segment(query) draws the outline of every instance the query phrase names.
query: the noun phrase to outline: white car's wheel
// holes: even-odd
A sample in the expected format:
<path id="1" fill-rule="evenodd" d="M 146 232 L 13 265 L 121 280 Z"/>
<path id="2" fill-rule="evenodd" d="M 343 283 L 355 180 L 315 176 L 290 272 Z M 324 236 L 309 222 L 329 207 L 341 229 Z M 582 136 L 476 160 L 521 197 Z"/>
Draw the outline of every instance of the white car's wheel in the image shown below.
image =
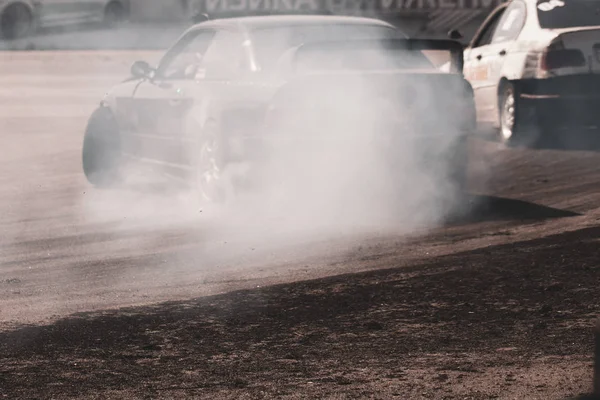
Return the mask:
<path id="1" fill-rule="evenodd" d="M 516 130 L 517 106 L 515 88 L 511 85 L 507 83 L 501 96 L 500 105 L 500 140 L 504 143 L 508 144 L 514 140 L 516 136 L 515 132 Z"/>
<path id="2" fill-rule="evenodd" d="M 504 83 L 499 98 L 499 141 L 510 146 L 524 146 L 528 147 L 536 144 L 539 137 L 539 127 L 534 124 L 532 116 L 526 114 L 520 104 L 518 88 L 514 85 L 510 83 Z"/>

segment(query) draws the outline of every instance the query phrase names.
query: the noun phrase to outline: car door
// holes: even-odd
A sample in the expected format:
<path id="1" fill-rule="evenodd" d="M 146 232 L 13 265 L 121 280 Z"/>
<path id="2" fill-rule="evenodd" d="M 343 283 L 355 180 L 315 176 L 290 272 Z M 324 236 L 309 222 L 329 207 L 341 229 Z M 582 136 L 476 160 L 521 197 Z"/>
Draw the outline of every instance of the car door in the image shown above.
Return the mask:
<path id="1" fill-rule="evenodd" d="M 473 87 L 477 114 L 477 119 L 479 123 L 491 120 L 490 100 L 489 96 L 495 83 L 490 75 L 490 63 L 494 58 L 490 47 L 493 36 L 502 16 L 506 10 L 506 7 L 500 7 L 487 18 L 474 37 L 469 47 L 465 52 L 464 75 Z"/>
<path id="2" fill-rule="evenodd" d="M 165 55 L 161 61 L 153 77 L 145 80 L 140 83 L 133 94 L 129 112 L 135 128 L 126 139 L 126 145 L 127 151 L 140 159 L 160 164 L 170 168 L 179 168 L 181 163 L 182 143 L 182 135 L 185 116 L 194 102 L 197 92 L 196 88 L 203 76 L 201 62 L 204 55 L 214 37 L 215 31 L 211 29 L 198 29 L 188 33 L 179 40 Z"/>
<path id="3" fill-rule="evenodd" d="M 191 119 L 196 128 L 184 132 L 183 142 L 194 143 L 200 138 L 201 130 L 209 120 L 217 129 L 221 138 L 224 142 L 222 147 L 228 149 L 228 156 L 240 155 L 243 151 L 242 136 L 250 133 L 256 121 L 256 113 L 260 106 L 260 87 L 254 79 L 256 70 L 253 65 L 249 43 L 246 34 L 236 29 L 224 29 L 218 31 L 202 59 L 199 84 L 195 89 L 193 109 Z M 192 162 L 195 155 L 187 153 L 186 161 Z"/>
<path id="4" fill-rule="evenodd" d="M 525 23 L 526 17 L 526 4 L 520 0 L 514 0 L 508 5 L 500 9 L 489 18 L 468 57 L 469 71 L 468 78 L 471 82 L 474 90 L 478 116 L 478 120 L 486 124 L 496 125 L 498 120 L 498 85 L 503 75 L 503 67 Z"/>
<path id="5" fill-rule="evenodd" d="M 515 58 L 516 42 L 525 23 L 526 17 L 526 6 L 524 2 L 520 0 L 513 0 L 506 9 L 495 28 L 490 44 L 487 47 L 484 57 L 488 67 L 489 85 L 484 88 L 481 93 L 484 100 L 484 106 L 485 120 L 495 125 L 499 121 L 498 112 L 498 88 L 500 81 L 504 76 L 504 72 L 506 63 L 522 61 L 520 58 Z"/>

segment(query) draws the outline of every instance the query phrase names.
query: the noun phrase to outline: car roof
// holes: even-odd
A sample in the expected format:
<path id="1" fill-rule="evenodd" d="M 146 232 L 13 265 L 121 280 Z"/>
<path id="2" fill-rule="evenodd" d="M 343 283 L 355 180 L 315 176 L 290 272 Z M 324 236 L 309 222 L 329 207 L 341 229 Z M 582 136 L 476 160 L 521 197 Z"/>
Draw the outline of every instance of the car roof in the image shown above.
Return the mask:
<path id="1" fill-rule="evenodd" d="M 363 17 L 319 15 L 269 15 L 265 16 L 251 16 L 215 19 L 196 24 L 193 28 L 203 28 L 210 27 L 214 28 L 221 27 L 225 27 L 240 26 L 250 30 L 258 28 L 262 28 L 283 26 L 322 23 L 339 23 L 361 25 L 376 25 L 393 27 L 393 25 L 378 19 Z"/>

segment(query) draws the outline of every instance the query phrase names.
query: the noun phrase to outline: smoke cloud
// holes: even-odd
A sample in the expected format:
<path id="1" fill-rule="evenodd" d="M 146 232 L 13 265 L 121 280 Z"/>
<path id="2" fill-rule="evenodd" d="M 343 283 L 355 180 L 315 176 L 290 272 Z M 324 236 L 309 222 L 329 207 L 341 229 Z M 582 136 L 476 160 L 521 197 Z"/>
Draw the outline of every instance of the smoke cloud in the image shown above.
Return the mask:
<path id="1" fill-rule="evenodd" d="M 397 54 L 383 48 L 374 48 L 365 53 L 313 54 L 302 59 L 302 64 L 284 77 L 284 83 L 273 96 L 265 128 L 250 138 L 235 138 L 228 132 L 221 132 L 229 138 L 225 146 L 241 146 L 241 157 L 224 165 L 219 180 L 228 188 L 230 197 L 226 204 L 199 203 L 194 193 L 181 188 L 176 194 L 159 189 L 170 201 L 144 195 L 129 195 L 129 203 L 112 192 L 85 205 L 88 211 L 105 217 L 125 206 L 130 214 L 144 219 L 144 224 L 203 224 L 209 221 L 214 234 L 226 239 L 233 236 L 241 240 L 275 242 L 282 239 L 304 241 L 308 238 L 384 234 L 410 234 L 413 230 L 438 225 L 461 200 L 452 172 L 461 168 L 466 156 L 460 152 L 460 135 L 465 116 L 461 114 L 462 81 L 456 76 L 436 71 L 436 65 L 442 65 L 438 54 L 427 57 L 420 52 L 406 51 Z M 148 178 L 138 167 L 129 165 L 125 171 L 126 187 L 143 187 L 138 181 Z M 269 64 L 281 66 L 280 60 L 270 60 Z M 248 96 L 241 88 L 239 97 Z"/>
<path id="2" fill-rule="evenodd" d="M 427 73 L 407 68 L 392 70 L 393 60 L 412 58 L 407 54 L 393 56 L 380 49 L 372 49 L 368 57 L 352 54 L 307 55 L 299 67 L 273 73 L 265 86 L 272 87 L 266 126 L 241 146 L 242 157 L 223 166 L 220 179 L 236 188 L 235 196 L 223 204 L 202 203 L 186 183 L 164 174 L 156 164 L 128 162 L 122 165 L 123 182 L 109 188 L 94 187 L 86 182 L 81 169 L 82 145 L 86 122 L 105 92 L 128 76 L 131 63 L 142 58 L 155 65 L 162 54 L 143 45 L 152 38 L 150 27 L 118 36 L 116 31 L 38 36 L 27 40 L 39 48 L 63 47 L 61 51 L 7 53 L 0 64 L 6 86 L 0 118 L 4 127 L 5 195 L 3 219 L 8 227 L 2 239 L 2 262 L 12 265 L 5 279 L 19 278 L 26 282 L 43 282 L 44 290 L 23 288 L 23 301 L 37 304 L 31 311 L 44 317 L 52 313 L 168 299 L 174 291 L 182 296 L 205 294 L 204 282 L 213 282 L 217 290 L 232 279 L 281 276 L 288 270 L 308 264 L 305 260 L 325 256 L 340 257 L 368 239 L 389 235 L 410 235 L 439 225 L 463 201 L 449 175 L 456 159 L 461 120 L 457 97 L 459 80 L 430 66 Z M 283 53 L 268 59 L 268 65 L 282 65 Z M 68 51 L 74 47 L 105 50 Z M 19 268 L 24 265 L 33 267 L 26 272 Z M 119 293 L 118 299 L 106 293 Z"/>

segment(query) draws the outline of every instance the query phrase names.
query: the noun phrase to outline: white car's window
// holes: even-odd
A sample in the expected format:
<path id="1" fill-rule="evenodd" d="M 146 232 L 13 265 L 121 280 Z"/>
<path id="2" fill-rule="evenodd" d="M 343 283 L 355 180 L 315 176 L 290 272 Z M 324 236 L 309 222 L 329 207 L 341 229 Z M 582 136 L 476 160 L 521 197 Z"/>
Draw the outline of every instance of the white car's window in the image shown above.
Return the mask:
<path id="1" fill-rule="evenodd" d="M 556 29 L 577 27 L 600 26 L 600 0 L 541 0 L 537 2 L 537 11 L 540 27 L 543 29 Z"/>
<path id="2" fill-rule="evenodd" d="M 487 45 L 491 43 L 492 38 L 495 31 L 496 26 L 498 26 L 499 21 L 505 10 L 505 9 L 496 12 L 482 29 L 479 35 L 475 39 L 471 47 L 475 48 Z"/>
<path id="3" fill-rule="evenodd" d="M 525 4 L 519 1 L 515 1 L 508 6 L 499 22 L 492 38 L 491 43 L 500 43 L 508 41 L 515 40 L 521 31 L 525 22 L 526 14 L 526 8 Z"/>
<path id="4" fill-rule="evenodd" d="M 366 39 L 382 39 L 405 38 L 405 34 L 394 28 L 381 25 L 341 24 L 303 24 L 305 25 L 280 26 L 254 29 L 251 34 L 254 51 L 260 69 L 268 71 L 274 70 L 280 57 L 289 49 L 300 45 L 326 41 Z"/>

